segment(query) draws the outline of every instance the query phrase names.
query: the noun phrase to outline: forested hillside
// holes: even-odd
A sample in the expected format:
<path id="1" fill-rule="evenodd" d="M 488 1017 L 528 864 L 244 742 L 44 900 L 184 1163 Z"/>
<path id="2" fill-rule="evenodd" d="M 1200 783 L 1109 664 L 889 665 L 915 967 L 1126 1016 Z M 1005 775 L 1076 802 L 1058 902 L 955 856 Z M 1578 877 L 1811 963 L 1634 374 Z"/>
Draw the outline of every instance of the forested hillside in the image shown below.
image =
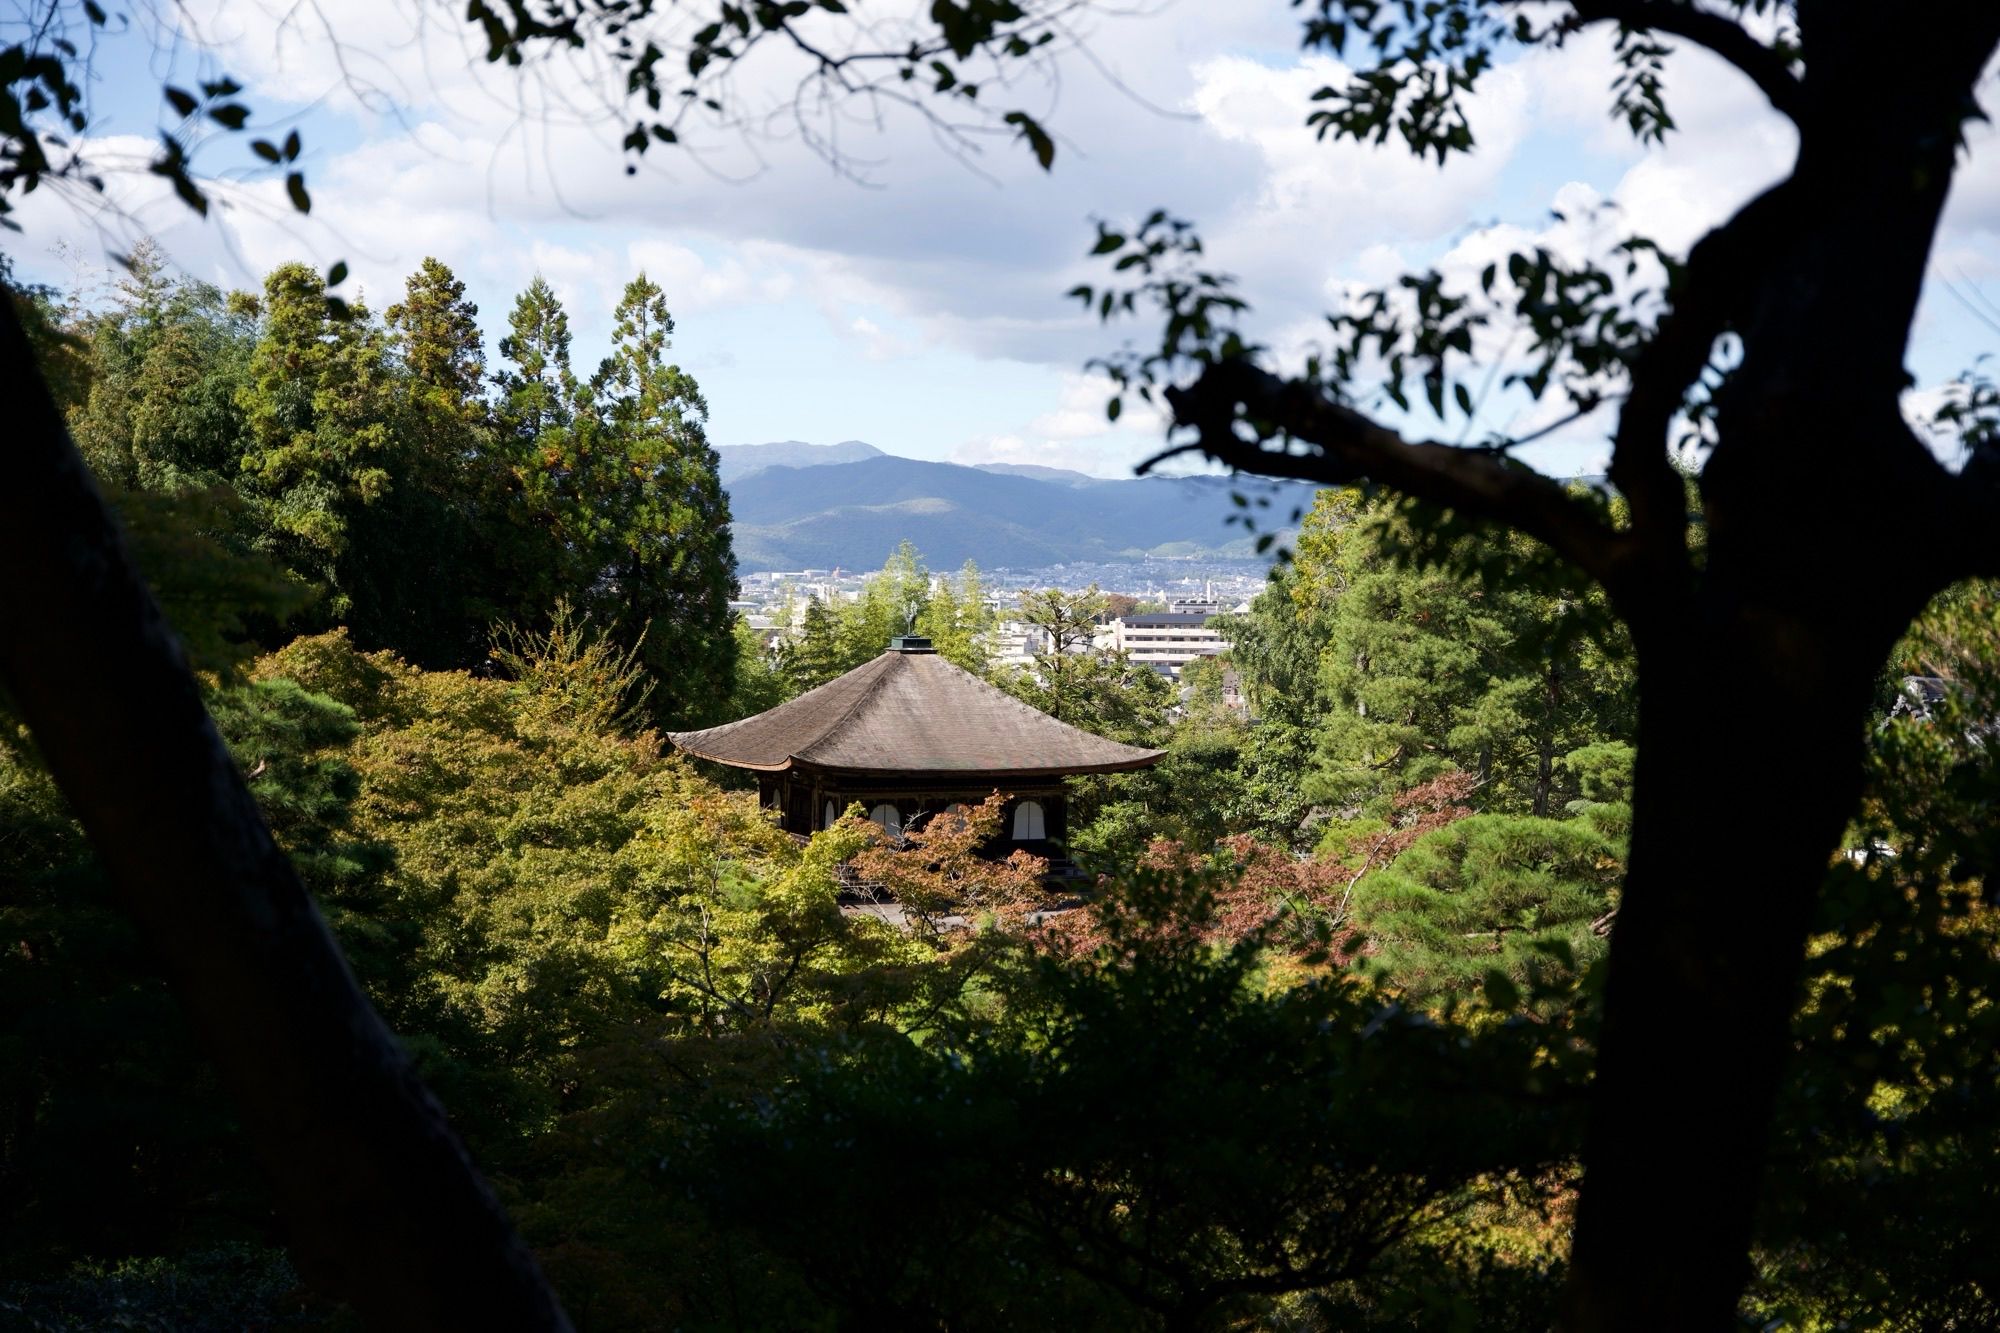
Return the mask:
<path id="1" fill-rule="evenodd" d="M 1213 476 L 1108 480 L 1069 475 L 1036 475 L 1053 469 L 1000 470 L 881 456 L 852 462 L 762 469 L 729 484 L 736 548 L 747 569 L 866 568 L 880 557 L 884 534 L 908 539 L 945 565 L 974 559 L 990 567 L 1037 568 L 1065 562 L 1114 560 L 1147 554 L 1252 556 L 1261 533 L 1288 530 L 1311 501 L 1310 487 Z M 1232 493 L 1246 494 L 1257 503 L 1250 511 L 1234 502 Z M 1240 522 L 1247 513 L 1259 520 L 1254 533 Z"/>

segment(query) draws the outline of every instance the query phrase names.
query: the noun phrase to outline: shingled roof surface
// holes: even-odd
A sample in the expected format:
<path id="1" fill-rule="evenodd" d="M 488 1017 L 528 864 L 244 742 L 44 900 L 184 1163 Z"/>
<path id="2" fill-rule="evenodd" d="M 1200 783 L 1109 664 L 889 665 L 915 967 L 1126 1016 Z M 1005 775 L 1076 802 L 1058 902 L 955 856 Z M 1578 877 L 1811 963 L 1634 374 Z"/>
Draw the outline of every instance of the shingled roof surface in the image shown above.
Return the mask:
<path id="1" fill-rule="evenodd" d="M 675 746 L 692 755 L 736 767 L 778 772 L 796 765 L 851 772 L 1004 773 L 1035 776 L 1118 771 L 1149 766 L 1163 752 L 1116 743 L 1056 720 L 932 653 L 890 651 L 838 678 L 764 713 L 714 728 L 669 734 Z"/>

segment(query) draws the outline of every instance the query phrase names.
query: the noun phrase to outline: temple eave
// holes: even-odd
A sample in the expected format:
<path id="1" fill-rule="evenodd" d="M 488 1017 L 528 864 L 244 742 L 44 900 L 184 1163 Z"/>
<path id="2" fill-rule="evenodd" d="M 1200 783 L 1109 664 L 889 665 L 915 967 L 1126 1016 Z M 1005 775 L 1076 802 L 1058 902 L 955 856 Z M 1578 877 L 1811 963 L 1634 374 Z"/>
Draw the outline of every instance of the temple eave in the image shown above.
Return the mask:
<path id="1" fill-rule="evenodd" d="M 1093 764 L 1001 769 L 974 766 L 947 768 L 908 766 L 861 767 L 823 764 L 795 756 L 767 763 L 709 754 L 681 745 L 682 751 L 693 757 L 739 769 L 764 773 L 795 772 L 803 776 L 821 776 L 880 781 L 903 779 L 929 784 L 972 786 L 1019 781 L 1043 781 L 1068 777 L 1132 771 L 1153 765 L 1164 755 L 1162 751 L 1147 751 L 1128 759 Z"/>
<path id="2" fill-rule="evenodd" d="M 801 774 L 877 781 L 904 779 L 926 783 L 962 785 L 994 784 L 1010 781 L 1045 781 L 1063 778 L 1134 770 L 1151 766 L 1161 757 L 1156 751 L 1143 757 L 1097 764 L 1012 768 L 972 767 L 954 768 L 907 766 L 885 767 L 860 767 L 817 764 L 809 760 L 795 759 L 792 767 Z"/>

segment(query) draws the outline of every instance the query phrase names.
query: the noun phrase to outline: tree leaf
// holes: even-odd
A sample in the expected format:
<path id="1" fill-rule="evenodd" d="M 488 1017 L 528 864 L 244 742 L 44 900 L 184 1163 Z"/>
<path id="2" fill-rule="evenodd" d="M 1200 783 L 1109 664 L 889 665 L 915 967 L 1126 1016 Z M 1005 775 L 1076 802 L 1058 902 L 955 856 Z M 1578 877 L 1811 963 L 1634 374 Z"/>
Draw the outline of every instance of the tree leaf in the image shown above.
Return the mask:
<path id="1" fill-rule="evenodd" d="M 309 213 L 311 209 L 311 200 L 306 188 L 303 174 L 296 171 L 288 174 L 286 181 L 286 189 L 294 208 L 301 213 Z"/>
<path id="2" fill-rule="evenodd" d="M 207 198 L 184 171 L 178 171 L 170 175 L 175 193 L 191 208 L 199 215 L 206 216 L 209 206 Z"/>
<path id="3" fill-rule="evenodd" d="M 1051 169 L 1055 152 L 1054 140 L 1036 120 L 1023 112 L 1014 111 L 1006 114 L 1003 119 L 1006 123 L 1016 126 L 1020 134 L 1028 143 L 1041 167 L 1045 170 Z"/>

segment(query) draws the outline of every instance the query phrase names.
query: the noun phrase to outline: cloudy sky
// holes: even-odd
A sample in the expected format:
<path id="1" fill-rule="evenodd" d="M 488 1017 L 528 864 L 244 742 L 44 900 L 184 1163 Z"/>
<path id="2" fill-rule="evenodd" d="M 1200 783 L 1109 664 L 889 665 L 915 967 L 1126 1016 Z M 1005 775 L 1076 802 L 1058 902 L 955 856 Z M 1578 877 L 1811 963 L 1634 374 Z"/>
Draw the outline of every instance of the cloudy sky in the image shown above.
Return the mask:
<path id="1" fill-rule="evenodd" d="M 1328 59 L 1299 55 L 1296 13 L 1286 4 L 1150 3 L 1140 16 L 1091 18 L 1077 33 L 1085 48 L 1007 91 L 1012 103 L 1045 113 L 1060 142 L 1053 173 L 1001 138 L 957 153 L 916 116 L 851 105 L 793 116 L 798 69 L 779 60 L 744 71 L 735 90 L 742 105 L 771 109 L 753 134 L 697 131 L 692 154 L 657 150 L 629 177 L 595 77 L 581 65 L 551 65 L 529 81 L 482 64 L 457 6 L 354 0 L 324 6 L 191 0 L 177 41 L 107 38 L 96 61 L 97 158 L 143 165 L 166 118 L 158 86 L 223 68 L 247 84 L 256 130 L 302 130 L 315 203 L 310 220 L 288 212 L 279 179 L 253 170 L 242 136 L 224 136 L 196 153 L 223 206 L 201 223 L 139 171 L 111 178 L 126 221 L 81 211 L 49 191 L 30 198 L 8 247 L 28 275 L 66 285 L 89 282 L 107 250 L 151 231 L 188 273 L 240 287 L 283 260 L 347 261 L 371 305 L 386 306 L 424 255 L 441 257 L 463 277 L 494 343 L 516 292 L 540 271 L 569 306 L 582 366 L 601 354 L 620 287 L 642 268 L 664 287 L 678 323 L 675 354 L 707 391 L 714 443 L 860 439 L 915 458 L 1042 463 L 1119 476 L 1159 445 L 1158 423 L 1136 413 L 1107 426 L 1104 385 L 1083 366 L 1144 327 L 1103 329 L 1062 295 L 1103 270 L 1086 258 L 1095 219 L 1126 221 L 1161 206 L 1200 225 L 1214 267 L 1240 275 L 1253 333 L 1282 352 L 1304 348 L 1347 293 L 1425 264 L 1466 272 L 1526 241 L 1597 250 L 1628 229 L 1680 250 L 1785 170 L 1795 139 L 1742 78 L 1698 52 L 1675 56 L 1668 81 L 1680 128 L 1664 148 L 1640 149 L 1608 114 L 1609 50 L 1592 41 L 1512 60 L 1487 77 L 1473 110 L 1479 152 L 1442 169 L 1395 150 L 1318 143 L 1304 126 L 1312 92 L 1340 74 Z M 2000 341 L 1980 303 L 2000 300 L 2000 148 L 1982 131 L 1953 198 L 1910 354 L 1919 381 L 1935 384 Z M 1589 422 L 1534 448 L 1532 461 L 1560 475 L 1602 467 L 1604 422 Z M 1484 407 L 1482 431 L 1533 425 L 1534 407 L 1502 393 Z M 839 136 L 838 165 L 802 133 Z"/>

